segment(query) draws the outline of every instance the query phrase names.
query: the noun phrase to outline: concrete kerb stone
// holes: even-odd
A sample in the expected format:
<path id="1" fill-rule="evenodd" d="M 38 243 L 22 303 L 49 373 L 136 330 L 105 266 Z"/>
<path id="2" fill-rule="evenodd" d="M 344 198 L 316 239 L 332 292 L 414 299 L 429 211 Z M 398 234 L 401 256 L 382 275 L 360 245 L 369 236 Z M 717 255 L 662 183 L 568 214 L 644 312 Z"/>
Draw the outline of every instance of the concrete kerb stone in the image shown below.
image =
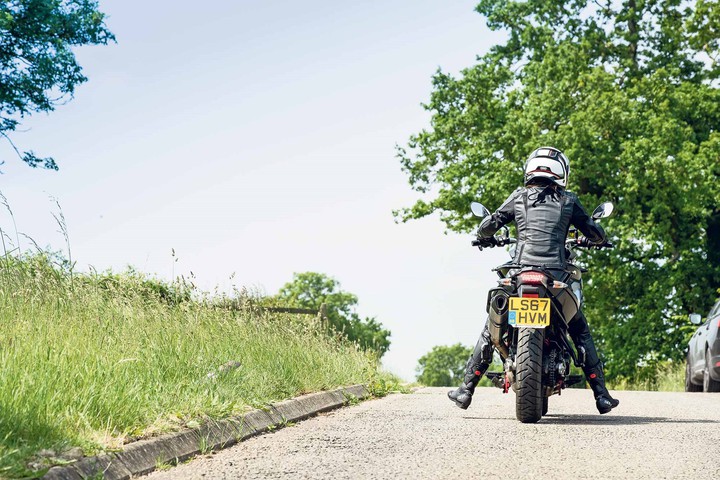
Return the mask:
<path id="1" fill-rule="evenodd" d="M 96 479 L 101 472 L 105 478 L 130 478 L 132 472 L 123 465 L 114 454 L 105 454 L 94 457 L 90 457 L 84 458 L 66 468 L 74 470 L 82 479 Z"/>
<path id="2" fill-rule="evenodd" d="M 158 464 L 180 462 L 199 454 L 228 447 L 272 428 L 285 426 L 289 422 L 295 422 L 309 418 L 317 414 L 338 408 L 355 400 L 366 399 L 371 395 L 364 385 L 355 385 L 350 387 L 329 391 L 310 394 L 270 405 L 266 408 L 254 410 L 243 415 L 207 424 L 195 429 L 178 432 L 132 443 L 119 452 L 84 458 L 71 465 L 52 467 L 43 478 L 51 480 L 82 480 L 96 477 L 100 474 L 107 480 L 127 480 L 134 476 L 146 474 L 154 470 Z"/>
<path id="3" fill-rule="evenodd" d="M 256 410 L 246 414 L 243 418 L 243 423 L 248 431 L 247 437 L 266 431 L 268 427 L 274 424 L 271 418 L 266 411 L 260 410 Z"/>
<path id="4" fill-rule="evenodd" d="M 182 461 L 190 457 L 196 451 L 201 450 L 197 430 L 193 430 L 165 436 L 129 444 L 123 451 L 116 453 L 117 459 L 133 475 L 142 475 L 153 471 L 159 463 L 169 463 L 177 461 Z M 126 478 L 124 477 L 110 477 L 106 474 L 104 478 Z"/>
<path id="5" fill-rule="evenodd" d="M 55 480 L 82 480 L 82 478 L 78 472 L 72 468 L 64 466 L 57 466 L 51 468 L 46 474 L 43 478 L 51 478 Z"/>
<path id="6" fill-rule="evenodd" d="M 219 450 L 233 445 L 243 439 L 246 429 L 243 422 L 236 418 L 230 418 L 230 419 L 214 422 L 204 425 L 198 429 L 198 437 L 205 450 Z"/>

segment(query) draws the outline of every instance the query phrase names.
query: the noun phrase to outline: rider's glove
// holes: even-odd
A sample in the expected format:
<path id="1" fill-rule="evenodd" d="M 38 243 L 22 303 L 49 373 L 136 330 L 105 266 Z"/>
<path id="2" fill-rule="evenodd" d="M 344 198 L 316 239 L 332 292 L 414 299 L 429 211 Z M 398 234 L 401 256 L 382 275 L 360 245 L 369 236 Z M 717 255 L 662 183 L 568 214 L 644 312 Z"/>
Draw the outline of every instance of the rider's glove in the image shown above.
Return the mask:
<path id="1" fill-rule="evenodd" d="M 585 237 L 581 237 L 574 241 L 576 243 L 582 247 L 593 248 L 601 249 L 604 246 L 608 244 L 606 243 L 596 243 L 592 241 L 589 238 Z"/>
<path id="2" fill-rule="evenodd" d="M 576 239 L 576 244 L 583 247 L 588 247 L 595 246 L 595 243 L 591 242 L 588 238 L 583 236 Z"/>
<path id="3" fill-rule="evenodd" d="M 497 240 L 493 237 L 478 237 L 477 240 L 477 245 L 481 247 L 492 247 L 497 245 Z"/>

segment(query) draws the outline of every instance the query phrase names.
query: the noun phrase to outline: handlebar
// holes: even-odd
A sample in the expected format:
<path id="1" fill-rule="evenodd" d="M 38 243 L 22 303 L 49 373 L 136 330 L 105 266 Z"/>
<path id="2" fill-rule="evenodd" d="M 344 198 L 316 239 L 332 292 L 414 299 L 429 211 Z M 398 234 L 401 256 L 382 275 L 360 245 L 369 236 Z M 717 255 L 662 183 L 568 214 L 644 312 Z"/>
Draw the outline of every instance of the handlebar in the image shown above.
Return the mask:
<path id="1" fill-rule="evenodd" d="M 611 242 L 607 241 L 601 244 L 595 244 L 589 243 L 585 237 L 583 237 L 576 239 L 568 239 L 565 243 L 566 247 L 571 248 L 582 248 L 595 249 L 610 248 L 614 248 L 615 245 Z"/>
<path id="2" fill-rule="evenodd" d="M 517 243 L 517 239 L 510 237 L 490 237 L 488 238 L 476 239 L 471 242 L 472 247 L 478 247 L 481 251 L 485 248 L 490 248 Z M 566 247 L 571 248 L 586 248 L 591 249 L 614 248 L 615 245 L 612 242 L 608 241 L 602 244 L 587 244 L 581 241 L 581 239 L 568 239 L 565 243 Z"/>
<path id="3" fill-rule="evenodd" d="M 490 238 L 477 239 L 472 241 L 471 244 L 473 247 L 477 247 L 481 250 L 484 248 L 490 248 L 498 246 L 504 246 L 510 244 L 517 243 L 517 240 L 515 238 L 507 237 L 488 237 Z"/>

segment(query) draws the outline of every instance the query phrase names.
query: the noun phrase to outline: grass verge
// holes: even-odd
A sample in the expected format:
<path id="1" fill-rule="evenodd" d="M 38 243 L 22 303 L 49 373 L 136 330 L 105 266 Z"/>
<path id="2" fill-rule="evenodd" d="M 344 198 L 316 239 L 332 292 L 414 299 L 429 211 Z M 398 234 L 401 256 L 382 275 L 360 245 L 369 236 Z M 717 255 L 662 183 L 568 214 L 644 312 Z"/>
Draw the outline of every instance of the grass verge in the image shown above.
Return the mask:
<path id="1" fill-rule="evenodd" d="M 664 391 L 667 392 L 679 392 L 684 391 L 685 367 L 685 363 L 672 362 L 668 361 L 659 364 L 651 371 L 642 372 L 638 377 L 628 379 L 626 378 L 608 382 L 608 388 L 618 390 Z"/>
<path id="2" fill-rule="evenodd" d="M 118 448 L 127 442 L 235 414 L 276 401 L 303 394 L 358 383 L 367 383 L 378 396 L 396 388 L 394 378 L 378 373 L 376 359 L 344 340 L 328 335 L 314 318 L 265 313 L 252 308 L 233 310 L 206 299 L 198 299 L 187 285 L 160 283 L 133 272 L 122 274 L 71 274 L 69 269 L 58 267 L 51 256 L 40 254 L 22 258 L 0 257 L 0 477 L 37 477 L 52 465 L 70 461 L 80 447 L 85 455 Z"/>

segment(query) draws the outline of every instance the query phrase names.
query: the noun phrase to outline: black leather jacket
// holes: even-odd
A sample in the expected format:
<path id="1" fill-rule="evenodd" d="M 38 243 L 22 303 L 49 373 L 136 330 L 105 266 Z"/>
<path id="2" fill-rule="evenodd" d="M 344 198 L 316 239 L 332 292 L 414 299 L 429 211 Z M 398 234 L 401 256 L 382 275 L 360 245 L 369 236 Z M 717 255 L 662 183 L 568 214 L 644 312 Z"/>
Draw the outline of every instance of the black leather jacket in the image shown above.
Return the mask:
<path id="1" fill-rule="evenodd" d="M 479 232 L 480 237 L 491 237 L 502 227 L 514 220 L 516 222 L 518 242 L 513 263 L 528 265 L 544 266 L 548 268 L 566 268 L 566 257 L 565 242 L 570 225 L 574 226 L 593 243 L 600 244 L 606 241 L 605 231 L 589 216 L 576 195 L 561 188 L 534 186 L 517 188 L 496 212 L 482 221 Z"/>

